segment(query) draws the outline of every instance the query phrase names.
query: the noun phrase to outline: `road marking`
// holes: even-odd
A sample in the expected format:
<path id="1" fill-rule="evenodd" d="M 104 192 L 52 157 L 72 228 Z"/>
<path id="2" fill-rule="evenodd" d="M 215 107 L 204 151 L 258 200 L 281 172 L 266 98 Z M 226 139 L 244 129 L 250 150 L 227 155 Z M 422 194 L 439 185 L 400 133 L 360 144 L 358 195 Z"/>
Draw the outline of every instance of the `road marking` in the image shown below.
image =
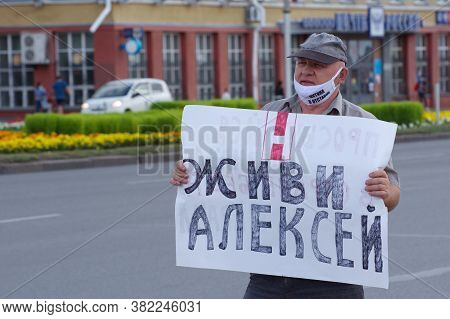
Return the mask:
<path id="1" fill-rule="evenodd" d="M 130 185 L 143 184 L 155 182 L 165 182 L 169 183 L 170 178 L 168 177 L 169 178 L 159 179 L 155 179 L 143 180 L 127 181 L 126 184 Z"/>
<path id="2" fill-rule="evenodd" d="M 421 279 L 426 278 L 443 275 L 449 273 L 450 273 L 450 267 L 441 267 L 439 268 L 431 269 L 415 273 L 398 275 L 390 277 L 390 281 L 391 283 L 396 282 L 401 282 L 417 280 L 417 277 Z"/>
<path id="3" fill-rule="evenodd" d="M 405 157 L 401 157 L 399 156 L 395 157 L 395 162 L 402 161 L 414 161 L 419 160 L 419 161 L 423 160 L 436 159 L 441 159 L 447 157 L 445 156 L 449 156 L 445 153 L 435 153 L 432 155 L 427 155 L 425 156 L 421 155 L 415 156 L 413 155 Z"/>
<path id="4" fill-rule="evenodd" d="M 17 218 L 0 220 L 0 224 L 7 223 L 17 222 L 33 220 L 41 219 L 50 218 L 61 216 L 61 214 L 48 214 L 46 215 L 42 215 L 26 217 Z"/>
<path id="5" fill-rule="evenodd" d="M 450 239 L 450 235 L 438 234 L 389 234 L 389 236 L 396 237 L 415 238 L 428 238 L 445 239 Z"/>
<path id="6" fill-rule="evenodd" d="M 437 188 L 441 188 L 439 185 L 435 184 L 421 184 L 417 185 L 412 185 L 408 186 L 402 185 L 400 186 L 401 191 L 412 191 L 421 190 L 430 189 L 436 186 Z"/>

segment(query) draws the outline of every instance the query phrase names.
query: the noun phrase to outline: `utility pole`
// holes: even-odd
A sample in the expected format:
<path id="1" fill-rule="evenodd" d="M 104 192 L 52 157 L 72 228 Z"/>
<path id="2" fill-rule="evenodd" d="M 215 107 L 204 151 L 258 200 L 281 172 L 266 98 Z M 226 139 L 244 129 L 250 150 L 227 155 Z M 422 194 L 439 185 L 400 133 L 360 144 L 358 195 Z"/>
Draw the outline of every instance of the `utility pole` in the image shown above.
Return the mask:
<path id="1" fill-rule="evenodd" d="M 290 0 L 284 0 L 283 19 L 283 28 L 284 48 L 285 56 L 290 55 L 291 47 L 291 32 L 290 9 Z M 292 94 L 292 82 L 293 74 L 291 74 L 291 67 L 292 59 L 288 58 L 289 59 L 285 59 L 285 79 L 284 84 L 285 82 L 284 89 L 285 97 L 290 97 Z"/>

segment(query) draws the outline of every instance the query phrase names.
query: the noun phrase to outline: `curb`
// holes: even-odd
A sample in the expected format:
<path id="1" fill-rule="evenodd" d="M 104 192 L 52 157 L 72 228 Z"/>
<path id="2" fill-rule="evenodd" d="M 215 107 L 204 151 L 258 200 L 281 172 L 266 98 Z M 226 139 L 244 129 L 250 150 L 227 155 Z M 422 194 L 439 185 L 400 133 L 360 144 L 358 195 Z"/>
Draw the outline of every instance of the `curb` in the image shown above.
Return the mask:
<path id="1" fill-rule="evenodd" d="M 440 133 L 422 134 L 408 134 L 400 135 L 396 137 L 395 143 L 413 142 L 420 141 L 425 141 L 434 140 L 449 139 L 450 137 L 450 132 L 438 132 Z"/>
<path id="2" fill-rule="evenodd" d="M 21 163 L 16 163 L 0 164 L 0 175 L 5 174 L 11 174 L 37 172 L 71 169 L 105 167 L 125 165 L 132 164 L 153 163 L 181 159 L 181 152 L 166 152 L 168 153 L 157 154 L 153 154 L 145 158 L 143 155 L 138 157 L 130 155 L 108 156 L 102 156 L 83 158 L 79 159 L 49 160 Z"/>
<path id="3" fill-rule="evenodd" d="M 49 160 L 21 163 L 16 163 L 0 164 L 0 175 L 5 174 L 11 174 L 36 172 L 85 168 L 106 167 L 132 164 L 153 163 L 165 161 L 176 160 L 181 158 L 181 151 L 176 151 L 157 154 L 152 154 L 148 157 L 141 156 L 123 155 L 101 156 L 77 159 Z M 420 141 L 438 140 L 445 139 L 450 139 L 450 132 L 441 132 L 443 133 L 423 134 L 415 134 L 401 135 L 396 137 L 395 143 L 404 143 Z"/>

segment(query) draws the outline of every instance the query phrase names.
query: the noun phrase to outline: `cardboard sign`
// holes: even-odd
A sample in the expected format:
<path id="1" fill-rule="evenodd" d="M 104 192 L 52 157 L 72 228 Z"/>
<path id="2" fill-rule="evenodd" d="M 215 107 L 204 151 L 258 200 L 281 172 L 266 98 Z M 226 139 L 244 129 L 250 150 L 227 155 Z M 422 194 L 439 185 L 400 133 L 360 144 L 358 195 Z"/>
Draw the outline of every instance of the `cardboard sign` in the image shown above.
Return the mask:
<path id="1" fill-rule="evenodd" d="M 369 173 L 387 165 L 392 151 L 397 125 L 377 120 L 339 116 L 306 115 L 293 113 L 260 111 L 201 106 L 186 106 L 183 113 L 182 128 L 183 159 L 189 175 L 188 183 L 178 188 L 175 210 L 176 234 L 176 262 L 178 266 L 228 270 L 358 284 L 384 288 L 388 288 L 388 222 L 387 210 L 382 200 L 368 195 L 364 188 Z"/>

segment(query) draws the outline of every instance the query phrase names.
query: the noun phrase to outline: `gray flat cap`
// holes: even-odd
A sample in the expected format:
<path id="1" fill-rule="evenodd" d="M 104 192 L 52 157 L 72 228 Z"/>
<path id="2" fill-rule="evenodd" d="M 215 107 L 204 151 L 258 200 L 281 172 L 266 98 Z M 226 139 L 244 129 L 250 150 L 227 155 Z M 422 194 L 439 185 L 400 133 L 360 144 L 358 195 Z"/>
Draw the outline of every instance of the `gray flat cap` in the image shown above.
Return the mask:
<path id="1" fill-rule="evenodd" d="M 317 61 L 325 64 L 329 64 L 333 63 L 337 61 L 342 61 L 347 63 L 347 55 L 346 57 L 347 50 L 346 46 L 342 40 L 338 37 L 331 34 L 325 33 L 314 33 L 306 39 L 292 55 L 288 56 L 288 58 L 296 57 L 309 59 Z"/>

